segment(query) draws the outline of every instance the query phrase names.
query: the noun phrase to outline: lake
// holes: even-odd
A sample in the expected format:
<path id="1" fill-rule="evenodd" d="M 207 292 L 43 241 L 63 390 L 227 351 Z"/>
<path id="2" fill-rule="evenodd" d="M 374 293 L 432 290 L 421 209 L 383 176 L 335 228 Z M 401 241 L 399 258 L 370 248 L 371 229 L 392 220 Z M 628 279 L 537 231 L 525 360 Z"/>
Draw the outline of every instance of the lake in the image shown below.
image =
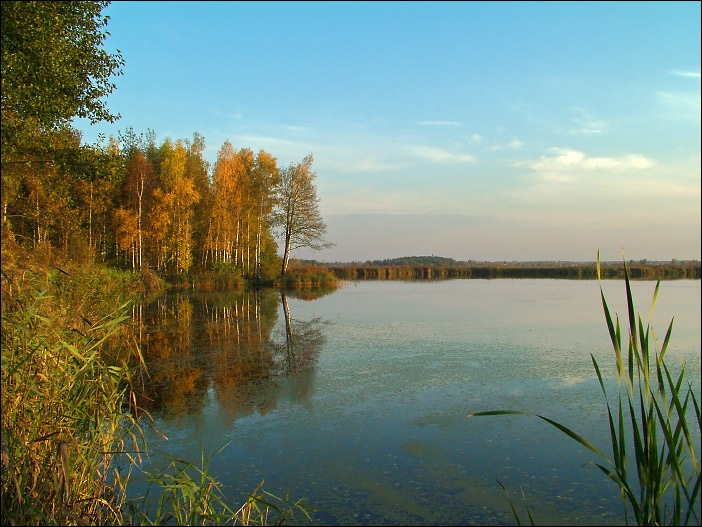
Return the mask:
<path id="1" fill-rule="evenodd" d="M 605 377 L 610 402 L 617 399 L 614 362 L 597 280 L 462 279 L 434 281 L 354 281 L 331 293 L 286 293 L 271 290 L 212 293 L 168 294 L 134 312 L 151 377 L 140 399 L 168 441 L 153 432 L 147 435 L 152 455 L 145 468 L 153 471 L 167 463 L 159 450 L 197 463 L 227 446 L 212 459 L 210 473 L 225 485 L 230 504 L 238 507 L 263 480 L 267 491 L 317 506 L 313 518 L 322 525 L 512 525 L 516 523 L 499 481 L 519 505 L 523 491 L 537 524 L 624 524 L 622 507 L 616 486 L 588 462 L 601 460 L 545 422 L 531 416 L 466 417 L 473 412 L 500 408 L 536 412 L 568 426 L 610 454 L 605 402 L 589 355 L 595 355 Z M 679 358 L 687 363 L 688 376 L 700 397 L 701 313 L 700 280 L 662 281 L 651 325 L 662 341 L 671 318 L 675 319 L 667 363 L 675 368 Z M 626 331 L 626 302 L 624 281 L 603 281 L 603 288 L 611 311 L 618 314 Z M 647 322 L 655 282 L 632 282 L 635 307 Z"/>

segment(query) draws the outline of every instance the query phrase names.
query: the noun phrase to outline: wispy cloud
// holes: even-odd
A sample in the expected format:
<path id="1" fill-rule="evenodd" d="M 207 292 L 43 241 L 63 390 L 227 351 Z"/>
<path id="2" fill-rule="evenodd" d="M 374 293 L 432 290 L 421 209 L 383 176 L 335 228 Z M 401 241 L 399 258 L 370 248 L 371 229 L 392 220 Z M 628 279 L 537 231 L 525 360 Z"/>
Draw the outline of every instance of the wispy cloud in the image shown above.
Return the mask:
<path id="1" fill-rule="evenodd" d="M 463 125 L 459 122 L 451 121 L 429 120 L 431 121 L 420 121 L 418 124 L 422 126 L 461 126 Z"/>
<path id="2" fill-rule="evenodd" d="M 375 186 L 342 185 L 330 191 L 322 202 L 323 211 L 329 214 L 341 215 L 346 214 L 370 214 L 374 213 L 393 214 L 437 213 L 446 209 L 446 203 L 432 196 L 428 196 L 420 191 L 404 190 L 389 190 L 381 191 Z"/>
<path id="3" fill-rule="evenodd" d="M 629 154 L 618 157 L 590 157 L 575 149 L 554 147 L 549 149 L 548 154 L 540 157 L 538 160 L 526 163 L 526 165 L 545 179 L 563 181 L 573 181 L 578 173 L 600 170 L 621 171 L 646 169 L 654 165 L 654 162 L 639 154 Z"/>
<path id="4" fill-rule="evenodd" d="M 515 163 L 519 167 L 526 168 L 530 171 L 522 181 L 524 185 L 516 184 L 502 195 L 504 202 L 512 204 L 511 211 L 526 218 L 539 217 L 594 229 L 596 225 L 615 222 L 619 229 L 628 226 L 639 230 L 646 224 L 668 225 L 673 224 L 688 224 L 691 218 L 698 218 L 700 187 L 698 159 L 688 158 L 672 164 L 659 163 L 637 153 L 614 156 L 600 156 L 590 155 L 571 148 L 551 148 L 539 159 Z"/>
<path id="5" fill-rule="evenodd" d="M 507 148 L 516 150 L 521 148 L 525 145 L 521 140 L 515 137 L 509 143 L 505 144 L 494 144 L 490 146 L 490 150 L 494 151 L 498 151 Z"/>
<path id="6" fill-rule="evenodd" d="M 348 152 L 338 152 L 334 147 L 329 147 L 322 150 L 320 154 L 315 157 L 316 165 L 321 170 L 332 170 L 347 174 L 360 173 L 391 172 L 399 170 L 406 167 L 406 163 L 382 160 L 375 156 L 361 155 L 358 156 Z"/>
<path id="7" fill-rule="evenodd" d="M 702 108 L 700 92 L 657 92 L 658 103 L 672 110 L 683 118 L 700 119 L 700 111 Z"/>
<path id="8" fill-rule="evenodd" d="M 463 154 L 453 153 L 443 149 L 433 147 L 421 146 L 412 146 L 407 148 L 412 155 L 419 158 L 442 163 L 470 163 L 475 162 L 475 156 L 468 154 Z"/>
<path id="9" fill-rule="evenodd" d="M 605 133 L 608 126 L 605 121 L 594 116 L 581 108 L 574 108 L 573 111 L 575 115 L 573 119 L 573 124 L 576 126 L 567 132 L 572 135 L 595 135 Z"/>
<path id="10" fill-rule="evenodd" d="M 700 79 L 702 76 L 700 72 L 692 71 L 682 71 L 676 70 L 670 72 L 671 74 L 684 77 L 695 78 Z"/>

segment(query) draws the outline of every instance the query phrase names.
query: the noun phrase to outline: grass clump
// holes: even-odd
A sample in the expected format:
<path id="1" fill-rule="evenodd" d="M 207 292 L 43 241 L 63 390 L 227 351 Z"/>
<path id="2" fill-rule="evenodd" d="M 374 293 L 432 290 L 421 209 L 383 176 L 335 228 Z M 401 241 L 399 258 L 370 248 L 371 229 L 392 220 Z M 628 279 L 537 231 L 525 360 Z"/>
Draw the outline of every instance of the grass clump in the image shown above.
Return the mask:
<path id="1" fill-rule="evenodd" d="M 547 417 L 536 415 L 597 455 L 604 463 L 594 463 L 617 487 L 622 498 L 626 523 L 633 521 L 637 525 L 700 525 L 700 509 L 701 467 L 695 440 L 699 441 L 702 425 L 700 406 L 690 383 L 685 377 L 685 364 L 677 374 L 672 373 L 665 360 L 674 324 L 672 319 L 659 349 L 655 330 L 643 323 L 640 315 L 635 311 L 628 270 L 624 260 L 624 276 L 626 292 L 628 323 L 628 341 L 624 343 L 618 315 L 613 319 L 602 290 L 599 253 L 597 257 L 597 273 L 605 318 L 613 348 L 619 389 L 616 401 L 610 402 L 600 369 L 595 357 L 591 358 L 606 404 L 611 443 L 611 457 L 571 429 Z M 472 414 L 468 417 L 516 414 L 535 415 L 513 410 L 494 410 Z M 660 281 L 656 285 L 651 306 L 651 315 L 656 304 Z M 518 516 L 513 505 L 512 510 L 518 522 Z M 532 525 L 533 519 L 527 507 Z"/>
<path id="2" fill-rule="evenodd" d="M 167 455 L 171 462 L 164 470 L 148 475 L 149 484 L 144 496 L 129 502 L 125 508 L 128 512 L 124 518 L 132 525 L 244 525 L 281 525 L 295 523 L 295 512 L 311 521 L 310 511 L 315 509 L 301 501 L 291 502 L 287 499 L 282 499 L 262 489 L 263 482 L 251 493 L 245 503 L 236 510 L 228 505 L 220 483 L 208 474 L 211 460 L 224 449 L 226 445 L 221 450 L 208 458 L 203 455 L 200 467 L 171 455 Z"/>
<path id="3" fill-rule="evenodd" d="M 298 288 L 311 287 L 328 288 L 335 287 L 338 283 L 338 279 L 332 271 L 324 267 L 308 266 L 290 268 L 283 276 L 274 281 L 274 285 L 277 287 L 294 289 Z"/>

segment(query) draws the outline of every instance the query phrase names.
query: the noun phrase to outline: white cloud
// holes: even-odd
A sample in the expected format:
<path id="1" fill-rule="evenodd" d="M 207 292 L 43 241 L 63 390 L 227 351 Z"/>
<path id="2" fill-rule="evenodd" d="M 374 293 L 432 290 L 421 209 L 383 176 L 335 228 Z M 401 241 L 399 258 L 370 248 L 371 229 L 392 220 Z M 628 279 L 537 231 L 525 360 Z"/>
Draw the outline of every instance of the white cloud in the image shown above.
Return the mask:
<path id="1" fill-rule="evenodd" d="M 463 125 L 459 122 L 451 121 L 442 121 L 436 120 L 438 121 L 429 120 L 431 121 L 421 121 L 417 124 L 424 126 L 461 126 Z"/>
<path id="2" fill-rule="evenodd" d="M 460 163 L 475 162 L 475 156 L 468 154 L 457 154 L 438 148 L 423 146 L 413 146 L 409 148 L 410 153 L 416 157 L 442 163 Z"/>
<path id="3" fill-rule="evenodd" d="M 674 75 L 685 77 L 694 78 L 700 79 L 702 76 L 700 72 L 692 71 L 681 71 L 675 70 L 677 71 L 671 71 L 670 73 Z"/>
<path id="4" fill-rule="evenodd" d="M 503 196 L 505 202 L 511 203 L 514 210 L 523 210 L 525 214 L 535 213 L 574 218 L 580 216 L 588 221 L 616 216 L 619 224 L 636 224 L 681 222 L 688 225 L 692 218 L 699 218 L 700 175 L 699 155 L 686 157 L 673 163 L 659 163 L 639 154 L 628 154 L 614 157 L 590 156 L 571 148 L 551 148 L 546 154 L 535 160 L 516 163 L 516 167 L 526 167 L 531 171 L 523 181 L 525 185 L 516 185 Z"/>
<path id="5" fill-rule="evenodd" d="M 531 169 L 544 175 L 549 179 L 572 180 L 571 176 L 564 175 L 564 172 L 571 173 L 580 171 L 607 170 L 620 171 L 645 169 L 654 166 L 654 162 L 639 154 L 630 154 L 616 158 L 612 157 L 588 157 L 583 153 L 573 149 L 556 147 L 549 149 L 549 155 L 540 156 L 539 160 L 526 163 Z"/>

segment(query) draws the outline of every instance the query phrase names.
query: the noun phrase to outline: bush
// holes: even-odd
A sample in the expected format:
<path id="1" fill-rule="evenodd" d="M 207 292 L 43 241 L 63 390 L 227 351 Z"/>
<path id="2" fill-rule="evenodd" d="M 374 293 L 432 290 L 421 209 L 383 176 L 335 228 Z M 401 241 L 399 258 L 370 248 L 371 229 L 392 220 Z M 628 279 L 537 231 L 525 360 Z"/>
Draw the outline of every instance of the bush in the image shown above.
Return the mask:
<path id="1" fill-rule="evenodd" d="M 318 287 L 332 287 L 337 285 L 338 281 L 334 273 L 326 268 L 318 267 L 295 267 L 288 270 L 285 275 L 274 281 L 274 285 L 278 287 L 289 288 Z"/>

